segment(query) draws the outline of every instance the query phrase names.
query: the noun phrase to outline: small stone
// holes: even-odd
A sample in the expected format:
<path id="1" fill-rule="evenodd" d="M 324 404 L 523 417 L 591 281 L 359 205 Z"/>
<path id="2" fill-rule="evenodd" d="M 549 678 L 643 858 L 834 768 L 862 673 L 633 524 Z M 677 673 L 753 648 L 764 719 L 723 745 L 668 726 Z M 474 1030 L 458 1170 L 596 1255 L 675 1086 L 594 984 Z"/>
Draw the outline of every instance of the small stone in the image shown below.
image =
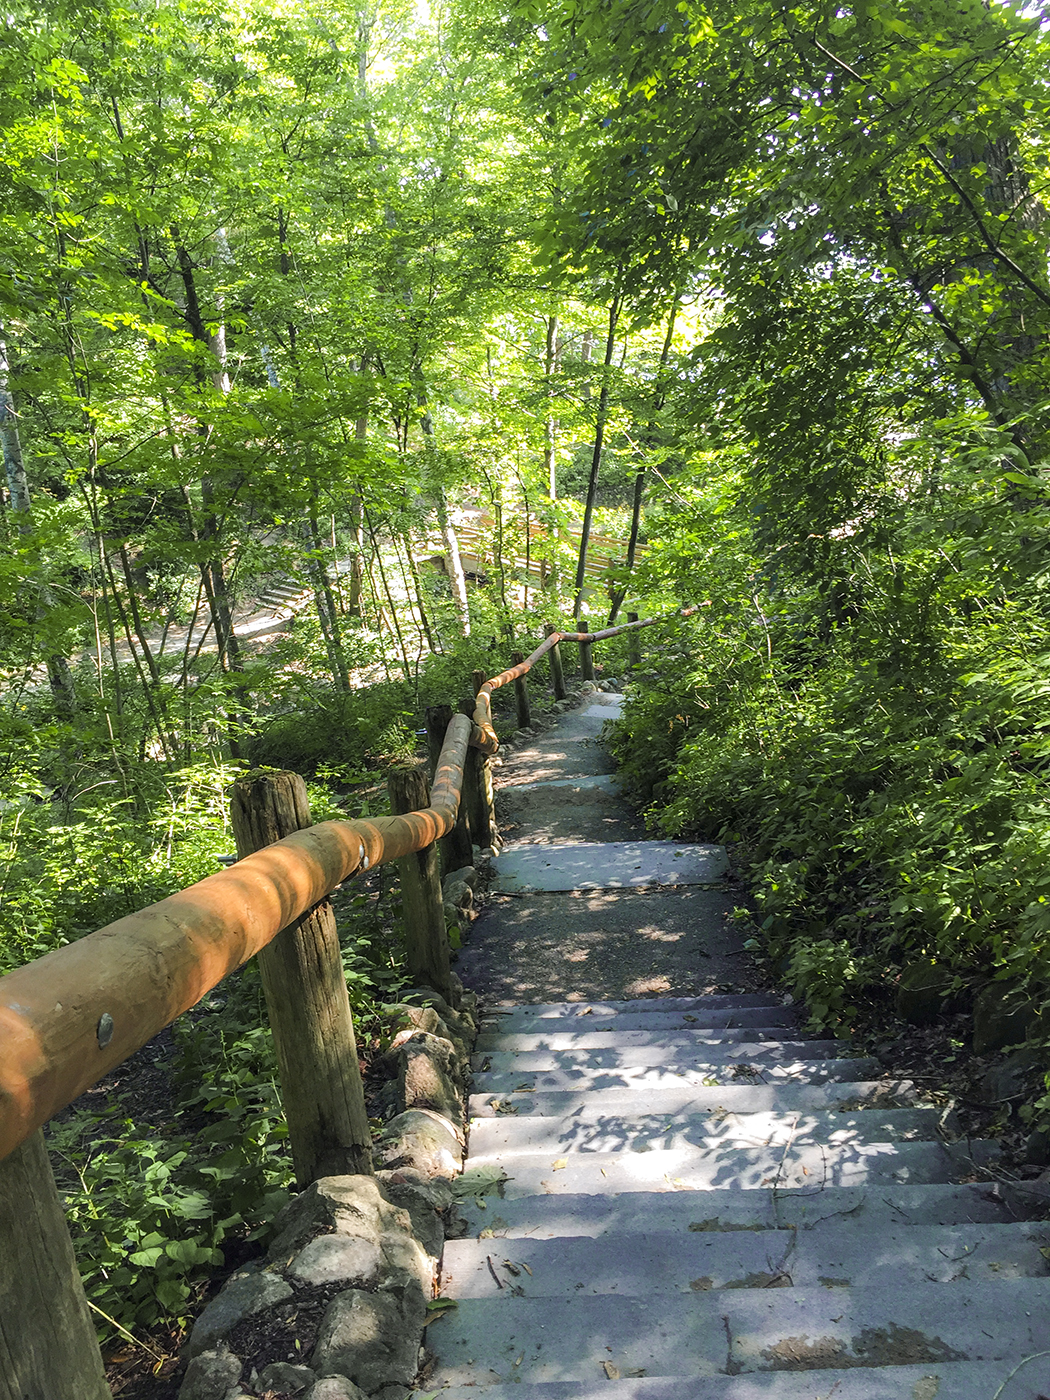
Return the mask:
<path id="1" fill-rule="evenodd" d="M 473 904 L 473 892 L 470 886 L 464 881 L 446 883 L 443 890 L 443 902 L 452 904 L 459 909 L 470 909 Z"/>
<path id="2" fill-rule="evenodd" d="M 256 1389 L 264 1393 L 268 1391 L 286 1392 L 297 1396 L 314 1384 L 317 1378 L 315 1373 L 310 1367 L 284 1362 L 274 1362 L 265 1366 L 259 1375 Z"/>
<path id="3" fill-rule="evenodd" d="M 993 1104 L 1024 1097 L 1029 1083 L 1037 1069 L 1042 1069 L 1045 1053 L 1034 1047 L 1023 1047 L 988 1069 L 981 1081 L 980 1087 L 981 1097 L 986 1103 Z"/>
<path id="4" fill-rule="evenodd" d="M 1024 1040 L 1037 1018 L 1038 1012 L 1035 1002 L 1024 993 L 1020 984 L 1006 980 L 993 982 L 982 989 L 975 997 L 973 1015 L 973 1053 L 980 1055 Z"/>
<path id="5" fill-rule="evenodd" d="M 337 1234 L 319 1236 L 306 1245 L 289 1265 L 287 1273 L 315 1286 L 336 1282 L 344 1282 L 349 1286 L 366 1287 L 376 1282 L 381 1260 L 380 1248 L 376 1240 Z"/>
<path id="6" fill-rule="evenodd" d="M 304 1400 L 368 1400 L 363 1391 L 344 1376 L 333 1375 L 324 1377 L 317 1382 L 304 1398 Z"/>
<path id="7" fill-rule="evenodd" d="M 406 1108 L 425 1108 L 433 1110 L 460 1126 L 463 1120 L 463 1105 L 457 1082 L 463 1077 L 459 1058 L 451 1042 L 425 1033 L 417 1033 L 399 1049 L 399 1098 Z"/>
<path id="8" fill-rule="evenodd" d="M 224 1400 L 231 1388 L 236 1386 L 239 1381 L 243 1367 L 242 1362 L 224 1344 L 212 1349 L 201 1351 L 190 1361 L 179 1392 L 179 1400 Z"/>
<path id="9" fill-rule="evenodd" d="M 1026 1143 L 1025 1155 L 1028 1162 L 1036 1166 L 1046 1166 L 1050 1161 L 1050 1131 L 1043 1129 L 1036 1129 L 1029 1136 Z"/>
<path id="10" fill-rule="evenodd" d="M 388 1123 L 375 1148 L 378 1165 L 385 1168 L 414 1167 L 426 1176 L 453 1177 L 462 1168 L 464 1145 L 462 1135 L 455 1125 L 445 1117 L 427 1109 L 409 1109 Z"/>
<path id="11" fill-rule="evenodd" d="M 282 1279 L 273 1273 L 261 1270 L 249 1273 L 243 1272 L 232 1276 L 219 1293 L 207 1306 L 197 1319 L 183 1353 L 191 1359 L 211 1348 L 220 1338 L 229 1334 L 244 1318 L 267 1309 L 292 1296 L 293 1289 Z"/>
<path id="12" fill-rule="evenodd" d="M 324 1315 L 312 1359 L 313 1369 L 326 1377 L 345 1376 L 369 1394 L 390 1383 L 411 1386 L 418 1367 L 418 1351 L 426 1317 L 424 1290 L 415 1283 L 402 1289 L 368 1293 L 355 1289 L 339 1294 L 329 1305 Z M 316 1385 L 309 1400 L 329 1400 L 324 1395 L 316 1396 Z M 337 1390 L 330 1400 L 343 1400 Z"/>
<path id="13" fill-rule="evenodd" d="M 467 884 L 474 890 L 478 878 L 476 869 L 472 866 L 465 866 L 446 874 L 442 885 L 461 882 Z"/>

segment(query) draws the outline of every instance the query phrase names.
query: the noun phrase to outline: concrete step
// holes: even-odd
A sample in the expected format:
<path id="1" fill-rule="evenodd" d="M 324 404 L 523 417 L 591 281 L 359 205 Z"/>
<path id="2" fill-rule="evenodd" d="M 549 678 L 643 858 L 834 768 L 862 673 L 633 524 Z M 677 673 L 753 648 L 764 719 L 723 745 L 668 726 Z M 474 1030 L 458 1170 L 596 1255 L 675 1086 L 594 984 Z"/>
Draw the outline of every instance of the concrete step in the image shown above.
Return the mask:
<path id="1" fill-rule="evenodd" d="M 804 1082 L 815 1086 L 828 1083 L 857 1081 L 880 1073 L 883 1066 L 874 1058 L 760 1060 L 754 1063 L 695 1061 L 688 1067 L 675 1058 L 668 1064 L 628 1065 L 618 1068 L 588 1068 L 575 1064 L 558 1069 L 481 1071 L 473 1073 L 474 1097 L 483 1101 L 489 1095 L 505 1096 L 517 1105 L 523 1094 L 582 1095 L 587 1092 L 633 1095 L 640 1093 L 675 1092 L 688 1086 L 787 1085 Z"/>
<path id="2" fill-rule="evenodd" d="M 584 1381 L 525 1382 L 485 1385 L 483 1389 L 454 1385 L 441 1391 L 441 1400 L 543 1400 L 830 1400 L 958 1400 L 1045 1400 L 1050 1390 L 1050 1357 L 1040 1357 L 1029 1364 L 1002 1390 L 1016 1364 L 1013 1359 L 989 1362 L 929 1362 L 919 1365 L 886 1365 L 875 1368 L 758 1372 L 702 1378 L 682 1375 L 609 1379 L 603 1363 L 599 1379 Z M 440 1334 L 435 1330 L 435 1345 Z"/>
<path id="3" fill-rule="evenodd" d="M 625 1234 L 547 1239 L 464 1239 L 445 1242 L 441 1295 L 458 1299 L 494 1297 L 505 1289 L 518 1289 L 524 1296 L 571 1298 L 588 1294 L 646 1297 L 653 1295 L 755 1287 L 879 1287 L 891 1290 L 901 1286 L 1048 1276 L 1048 1263 L 1041 1250 L 1050 1247 L 1050 1224 L 1025 1222 L 941 1227 L 862 1228 L 841 1222 L 806 1231 L 687 1232 L 674 1235 Z"/>
<path id="4" fill-rule="evenodd" d="M 518 1071 L 563 1069 L 577 1066 L 587 1069 L 657 1066 L 673 1063 L 684 1067 L 715 1063 L 760 1064 L 768 1060 L 830 1059 L 849 1047 L 844 1042 L 833 1040 L 757 1040 L 753 1031 L 725 1031 L 718 1039 L 698 1036 L 683 1039 L 679 1045 L 669 1045 L 660 1037 L 651 1045 L 618 1046 L 599 1036 L 599 1047 L 547 1048 L 531 1050 L 502 1049 L 476 1053 L 471 1056 L 471 1068 L 477 1071 Z"/>
<path id="5" fill-rule="evenodd" d="M 639 1013 L 648 1011 L 717 1010 L 742 1007 L 784 1006 L 782 999 L 771 993 L 715 994 L 702 996 L 642 997 L 632 999 L 591 1002 L 528 1003 L 506 1008 L 486 1007 L 484 1017 L 514 1017 L 519 1013 L 533 1017 L 552 1018 L 588 1016 L 614 1017 L 621 1012 Z"/>
<path id="6" fill-rule="evenodd" d="M 492 864 L 495 881 L 492 892 L 506 894 L 645 887 L 652 885 L 714 884 L 722 879 L 728 866 L 724 846 L 651 841 L 628 842 L 572 842 L 554 846 L 508 845 Z"/>
<path id="7" fill-rule="evenodd" d="M 468 1099 L 471 1118 L 491 1118 L 507 1116 L 578 1119 L 590 1122 L 603 1115 L 636 1115 L 642 1108 L 648 1116 L 728 1110 L 732 1113 L 815 1111 L 848 1112 L 864 1108 L 897 1108 L 913 1106 L 916 1091 L 911 1081 L 863 1081 L 857 1082 L 752 1084 L 740 1079 L 731 1084 L 718 1086 L 647 1087 L 644 1096 L 624 1087 L 588 1088 L 583 1090 L 494 1093 L 477 1091 Z"/>
<path id="8" fill-rule="evenodd" d="M 644 1025 L 623 1027 L 618 1024 L 563 1030 L 559 1022 L 545 1022 L 546 1030 L 483 1030 L 477 1038 L 477 1051 L 492 1050 L 594 1050 L 609 1046 L 661 1046 L 669 1050 L 676 1046 L 691 1046 L 695 1044 L 732 1044 L 751 1039 L 761 1043 L 767 1040 L 784 1040 L 787 1035 L 783 1026 L 794 1026 L 794 1019 L 774 1020 L 770 1025 L 722 1026 L 687 1025 L 672 1030 L 673 1012 L 669 1012 L 666 1025 L 660 1011 L 636 1018 Z M 735 1012 L 721 1012 L 727 1021 Z"/>
<path id="9" fill-rule="evenodd" d="M 488 1046 L 509 1035 L 548 1035 L 552 1033 L 571 1034 L 605 1034 L 629 1031 L 675 1031 L 797 1027 L 798 1016 L 793 1007 L 767 1005 L 753 1008 L 705 1008 L 654 1010 L 639 1012 L 621 1011 L 611 1015 L 581 1015 L 574 1017 L 548 1017 L 512 1014 L 483 1022 L 480 1039 Z"/>
<path id="10" fill-rule="evenodd" d="M 846 1113 L 828 1109 L 785 1111 L 774 1110 L 733 1112 L 722 1104 L 706 1110 L 665 1114 L 580 1109 L 568 1116 L 553 1117 L 502 1115 L 477 1119 L 471 1124 L 469 1144 L 471 1158 L 511 1155 L 515 1157 L 621 1152 L 634 1154 L 683 1148 L 719 1149 L 732 1145 L 761 1147 L 820 1144 L 841 1148 L 910 1141 L 937 1142 L 941 1111 L 933 1108 L 863 1109 Z"/>
<path id="11" fill-rule="evenodd" d="M 714 1376 L 731 1372 L 874 1368 L 891 1365 L 1000 1360 L 1016 1361 L 1045 1349 L 1050 1286 L 1044 1279 L 1018 1278 L 997 1282 L 870 1288 L 753 1288 L 618 1299 L 613 1307 L 608 1297 L 579 1294 L 575 1299 L 514 1297 L 507 1288 L 496 1298 L 464 1299 L 440 1321 L 440 1357 L 430 1385 L 488 1385 L 510 1381 L 596 1381 L 608 1376 L 609 1366 L 621 1377 L 630 1372 L 661 1376 Z"/>
<path id="12" fill-rule="evenodd" d="M 542 1194 L 677 1190 L 722 1194 L 730 1190 L 756 1190 L 765 1187 L 808 1187 L 818 1192 L 829 1186 L 853 1186 L 889 1182 L 924 1184 L 950 1182 L 998 1156 L 995 1144 L 977 1142 L 950 1144 L 907 1142 L 862 1142 L 830 1146 L 820 1144 L 767 1147 L 744 1147 L 731 1144 L 636 1151 L 547 1153 L 471 1152 L 469 1165 L 499 1165 L 508 1174 L 502 1190 L 507 1197 Z M 707 1213 L 718 1213 L 717 1199 L 713 1199 Z"/>
<path id="13" fill-rule="evenodd" d="M 993 1182 L 915 1185 L 880 1181 L 869 1187 L 834 1186 L 698 1193 L 672 1189 L 664 1182 L 656 1192 L 629 1191 L 620 1195 L 572 1193 L 473 1198 L 459 1202 L 458 1211 L 470 1234 L 488 1232 L 499 1239 L 648 1234 L 799 1230 L 807 1231 L 840 1221 L 862 1230 L 1009 1222 L 1015 1218 L 1004 1188 Z"/>

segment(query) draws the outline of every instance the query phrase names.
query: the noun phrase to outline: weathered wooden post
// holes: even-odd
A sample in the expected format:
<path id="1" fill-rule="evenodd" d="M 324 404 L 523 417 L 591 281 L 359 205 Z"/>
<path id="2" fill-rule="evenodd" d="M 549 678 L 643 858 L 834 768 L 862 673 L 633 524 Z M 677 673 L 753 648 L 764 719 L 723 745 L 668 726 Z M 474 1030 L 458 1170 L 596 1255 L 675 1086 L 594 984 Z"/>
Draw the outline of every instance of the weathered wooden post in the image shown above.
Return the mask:
<path id="1" fill-rule="evenodd" d="M 408 973 L 413 982 L 429 986 L 447 1001 L 453 1002 L 448 941 L 443 908 L 441 881 L 436 843 L 432 843 L 398 860 L 402 897 L 402 920 L 405 942 Z M 388 787 L 393 815 L 400 815 L 427 808 L 430 804 L 430 793 L 425 771 L 421 766 L 393 768 L 388 775 Z"/>
<path id="2" fill-rule="evenodd" d="M 473 858 L 471 837 L 467 817 L 466 803 L 461 799 L 456 825 L 451 832 L 438 842 L 443 873 L 470 865 Z M 427 707 L 426 719 L 430 760 L 430 778 L 432 783 L 436 776 L 440 752 L 453 711 L 450 705 Z"/>
<path id="3" fill-rule="evenodd" d="M 331 903 L 327 898 L 280 934 L 257 955 L 277 1057 L 282 1096 L 297 1182 L 301 1188 L 322 1176 L 372 1173 L 371 1139 L 340 947 Z M 251 772 L 232 785 L 231 818 L 239 858 L 312 824 L 304 780 L 293 771 Z"/>
<path id="4" fill-rule="evenodd" d="M 111 1400 L 111 1393 L 42 1133 L 39 1129 L 0 1163 L 0 1400 Z"/>
<path id="5" fill-rule="evenodd" d="M 566 690 L 560 648 L 560 644 L 556 642 L 550 649 L 549 655 L 552 684 L 556 701 L 566 699 Z M 546 624 L 544 630 L 548 637 L 558 630 L 552 624 Z"/>
<path id="6" fill-rule="evenodd" d="M 428 744 L 430 781 L 433 782 L 437 772 L 438 762 L 448 725 L 451 721 L 453 713 L 451 706 L 447 705 L 426 707 L 426 725 Z"/>
<path id="7" fill-rule="evenodd" d="M 487 756 L 477 749 L 470 746 L 467 752 L 464 768 L 463 801 L 466 805 L 472 843 L 483 849 L 491 847 L 496 837 L 493 790 L 490 767 Z M 468 697 L 460 704 L 463 713 L 473 716 L 475 699 Z"/>
<path id="8" fill-rule="evenodd" d="M 636 629 L 627 633 L 628 649 L 628 662 L 631 669 L 639 668 L 641 664 L 640 632 Z M 637 622 L 639 618 L 637 612 L 628 612 L 627 617 L 630 623 Z"/>
<path id="9" fill-rule="evenodd" d="M 593 644 L 590 640 L 582 640 L 579 644 L 581 674 L 584 681 L 589 681 L 593 682 L 595 677 L 592 652 Z M 578 631 L 585 634 L 589 631 L 589 623 L 585 620 L 579 620 L 578 625 Z"/>
<path id="10" fill-rule="evenodd" d="M 518 727 L 522 729 L 528 728 L 531 723 L 531 713 L 526 678 L 521 677 L 514 680 Z M 524 653 L 515 650 L 512 654 L 512 662 L 515 667 L 519 665 L 525 660 Z"/>
<path id="11" fill-rule="evenodd" d="M 477 787 L 479 798 L 479 820 L 477 828 L 478 841 L 482 849 L 495 847 L 498 840 L 498 830 L 496 822 L 491 760 L 489 756 L 480 750 L 473 750 L 476 764 L 477 778 Z M 483 671 L 475 670 L 473 676 L 475 696 L 479 693 L 487 678 Z"/>

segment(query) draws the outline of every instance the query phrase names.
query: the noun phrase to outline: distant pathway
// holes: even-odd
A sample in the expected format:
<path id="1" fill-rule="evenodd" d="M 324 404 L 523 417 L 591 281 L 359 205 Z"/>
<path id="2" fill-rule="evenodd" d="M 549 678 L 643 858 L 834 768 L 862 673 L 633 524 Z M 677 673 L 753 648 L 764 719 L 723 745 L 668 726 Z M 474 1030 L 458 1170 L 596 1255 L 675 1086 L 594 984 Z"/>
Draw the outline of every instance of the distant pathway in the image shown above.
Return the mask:
<path id="1" fill-rule="evenodd" d="M 480 1192 L 462 1210 L 467 1234 L 446 1244 L 442 1292 L 459 1303 L 428 1330 L 427 1347 L 436 1356 L 426 1388 L 455 1400 L 938 1400 L 1047 1400 L 1050 1361 L 1023 1359 L 1050 1346 L 1050 1224 L 1014 1220 L 1000 1189 L 975 1179 L 995 1154 L 992 1144 L 951 1142 L 951 1123 L 918 1101 L 911 1083 L 882 1080 L 876 1060 L 847 1058 L 840 1042 L 801 1039 L 791 1010 L 768 993 L 747 990 L 741 935 L 724 918 L 731 906 L 720 848 L 642 842 L 633 812 L 616 794 L 599 731 L 619 697 L 598 694 L 503 768 L 500 804 L 508 845 L 496 863 L 499 892 L 477 923 L 459 964 L 464 980 L 480 992 L 490 1013 L 475 1053 L 469 1163 Z"/>

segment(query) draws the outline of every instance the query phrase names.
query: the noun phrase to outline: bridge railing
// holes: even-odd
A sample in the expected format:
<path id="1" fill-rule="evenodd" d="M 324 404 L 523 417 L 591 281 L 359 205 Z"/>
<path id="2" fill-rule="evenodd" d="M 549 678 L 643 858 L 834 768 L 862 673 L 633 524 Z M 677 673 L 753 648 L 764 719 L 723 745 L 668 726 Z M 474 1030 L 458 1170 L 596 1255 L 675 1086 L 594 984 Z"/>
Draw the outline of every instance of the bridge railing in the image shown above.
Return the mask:
<path id="1" fill-rule="evenodd" d="M 45 1123 L 199 1001 L 230 973 L 258 955 L 275 1044 L 298 1184 L 339 1172 L 371 1172 L 371 1142 L 341 956 L 329 895 L 348 878 L 394 859 L 401 865 L 409 972 L 452 1001 L 436 843 L 464 832 L 464 808 L 475 813 L 475 830 L 491 824 L 491 778 L 486 765 L 499 746 L 490 709 L 492 692 L 512 682 L 519 688 L 519 719 L 525 674 L 549 654 L 555 696 L 564 698 L 560 644 L 578 643 L 583 677 L 593 679 L 592 644 L 690 614 L 689 608 L 670 617 L 638 620 L 592 633 L 551 630 L 531 655 L 489 680 L 477 672 L 473 713 L 450 716 L 434 764 L 432 788 L 420 771 L 390 783 L 394 816 L 310 824 L 304 784 L 296 774 L 248 774 L 233 786 L 233 817 L 239 860 L 216 874 L 5 975 L 0 985 L 0 1400 L 106 1400 L 109 1391 L 41 1132 Z"/>

